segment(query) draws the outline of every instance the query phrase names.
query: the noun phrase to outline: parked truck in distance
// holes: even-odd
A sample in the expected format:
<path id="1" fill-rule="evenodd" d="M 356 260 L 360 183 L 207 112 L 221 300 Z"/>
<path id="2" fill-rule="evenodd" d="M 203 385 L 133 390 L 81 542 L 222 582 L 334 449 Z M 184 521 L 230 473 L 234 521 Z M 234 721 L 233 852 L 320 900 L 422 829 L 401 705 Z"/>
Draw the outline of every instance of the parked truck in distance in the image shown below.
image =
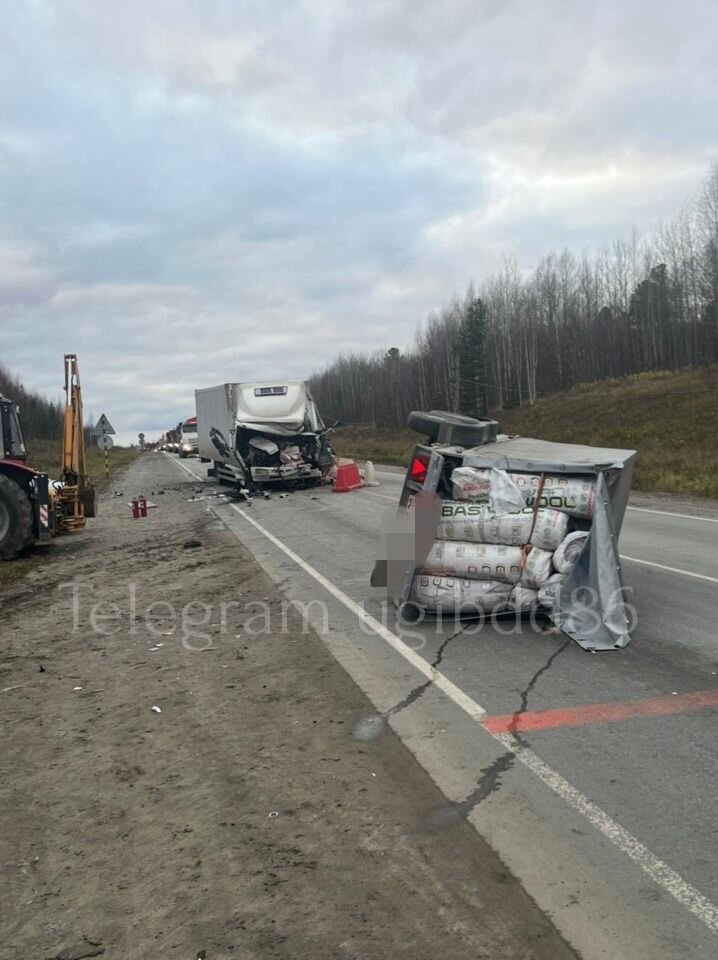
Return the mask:
<path id="1" fill-rule="evenodd" d="M 179 457 L 184 458 L 198 453 L 198 442 L 197 417 L 191 417 L 183 422 L 180 426 Z"/>
<path id="2" fill-rule="evenodd" d="M 234 484 L 251 489 L 263 484 L 285 484 L 295 486 L 308 486 L 321 483 L 331 469 L 333 459 L 326 428 L 306 383 L 299 380 L 288 380 L 283 382 L 227 383 L 195 391 L 199 456 L 212 464 L 207 474 L 220 482 Z"/>

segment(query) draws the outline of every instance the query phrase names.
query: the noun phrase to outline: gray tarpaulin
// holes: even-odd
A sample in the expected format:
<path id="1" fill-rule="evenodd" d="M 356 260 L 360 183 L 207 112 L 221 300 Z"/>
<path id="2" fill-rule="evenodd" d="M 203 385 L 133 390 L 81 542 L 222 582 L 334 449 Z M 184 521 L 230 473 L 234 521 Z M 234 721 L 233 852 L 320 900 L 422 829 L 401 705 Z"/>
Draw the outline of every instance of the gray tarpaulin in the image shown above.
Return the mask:
<path id="1" fill-rule="evenodd" d="M 607 650 L 625 646 L 630 639 L 624 606 L 622 575 L 618 550 L 618 538 L 629 496 L 635 451 L 556 443 L 529 438 L 518 437 L 501 441 L 465 452 L 463 462 L 465 466 L 492 467 L 521 472 L 582 475 L 594 475 L 597 479 L 596 497 L 590 534 L 577 562 L 549 616 L 559 628 L 583 647 L 590 650 Z"/>
<path id="2" fill-rule="evenodd" d="M 573 570 L 565 584 L 553 609 L 545 612 L 559 628 L 586 650 L 611 650 L 625 646 L 630 641 L 629 626 L 625 612 L 621 568 L 618 550 L 618 538 L 629 496 L 636 451 L 557 443 L 529 438 L 515 437 L 469 449 L 437 445 L 431 447 L 432 460 L 483 468 L 496 468 L 512 472 L 536 474 L 587 476 L 596 477 L 596 496 L 590 533 Z M 397 568 L 395 574 L 388 577 L 389 596 L 400 605 L 407 599 L 414 571 L 420 566 L 430 549 L 430 543 L 419 544 L 418 528 L 421 512 L 428 513 L 420 526 L 436 530 L 439 506 L 434 504 L 438 477 L 433 469 L 422 491 L 427 497 L 427 510 L 410 512 L 401 509 L 392 524 L 394 536 L 390 535 L 386 544 L 390 568 L 393 560 Z M 403 526 L 405 538 L 407 520 L 414 528 L 414 559 L 406 563 L 411 547 L 407 541 L 402 559 L 398 557 L 396 532 Z M 415 499 L 405 485 L 402 502 L 405 506 Z M 395 526 L 403 515 L 403 524 Z"/>

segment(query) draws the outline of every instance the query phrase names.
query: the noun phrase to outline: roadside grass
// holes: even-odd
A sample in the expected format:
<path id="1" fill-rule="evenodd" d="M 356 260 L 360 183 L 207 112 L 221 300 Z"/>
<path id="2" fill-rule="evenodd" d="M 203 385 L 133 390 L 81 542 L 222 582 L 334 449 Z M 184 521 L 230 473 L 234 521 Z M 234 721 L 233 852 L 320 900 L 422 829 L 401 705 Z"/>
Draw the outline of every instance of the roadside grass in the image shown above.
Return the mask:
<path id="1" fill-rule="evenodd" d="M 86 462 L 88 472 L 99 492 L 107 488 L 116 473 L 134 459 L 137 454 L 137 449 L 116 447 L 109 451 L 108 461 L 110 476 L 107 480 L 104 474 L 104 452 L 98 449 L 91 447 L 86 449 Z M 48 473 L 51 479 L 57 479 L 61 472 L 61 462 L 60 441 L 36 440 L 28 443 L 28 464 L 37 470 Z M 12 561 L 0 561 L 0 587 L 14 584 L 26 576 L 36 562 L 45 556 L 44 550 L 42 554 L 22 556 Z"/>
<path id="2" fill-rule="evenodd" d="M 568 391 L 541 398 L 533 406 L 493 412 L 503 432 L 537 437 L 548 440 L 638 450 L 633 488 L 645 492 L 660 492 L 718 498 L 718 364 L 694 370 L 644 373 L 620 380 L 607 380 L 578 385 Z M 332 435 L 333 448 L 340 455 L 374 460 L 378 463 L 405 465 L 419 435 L 407 430 L 391 430 L 363 426 L 341 428 Z"/>
<path id="3" fill-rule="evenodd" d="M 86 449 L 86 462 L 87 470 L 98 491 L 105 490 L 115 474 L 133 460 L 137 455 L 137 449 L 126 447 L 114 447 L 108 452 L 109 479 L 105 478 L 104 452 L 96 447 L 89 445 Z M 59 440 L 35 440 L 28 442 L 28 464 L 35 469 L 48 473 L 51 478 L 58 478 L 61 472 L 61 452 Z"/>
<path id="4" fill-rule="evenodd" d="M 564 393 L 543 398 L 531 407 L 504 411 L 497 416 L 504 431 L 556 441 L 633 449 L 638 451 L 633 487 L 644 492 L 661 492 L 704 497 L 718 497 L 718 365 L 696 370 L 646 373 L 619 380 L 609 380 L 579 385 Z"/>
<path id="5" fill-rule="evenodd" d="M 331 442 L 334 453 L 341 457 L 353 457 L 371 460 L 377 463 L 405 466 L 413 448 L 422 438 L 411 430 L 402 431 L 370 426 L 348 426 L 336 428 L 331 435 Z"/>

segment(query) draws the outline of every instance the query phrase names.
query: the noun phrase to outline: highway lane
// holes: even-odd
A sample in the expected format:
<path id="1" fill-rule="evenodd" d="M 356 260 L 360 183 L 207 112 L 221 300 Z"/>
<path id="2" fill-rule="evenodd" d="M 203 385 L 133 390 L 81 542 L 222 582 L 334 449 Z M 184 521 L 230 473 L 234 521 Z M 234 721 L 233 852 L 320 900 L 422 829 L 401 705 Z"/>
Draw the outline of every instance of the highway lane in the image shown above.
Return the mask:
<path id="1" fill-rule="evenodd" d="M 587 957 L 715 957 L 718 944 L 717 876 L 715 708 L 605 723 L 570 723 L 521 735 L 534 770 L 519 769 L 500 741 L 493 740 L 447 697 L 357 618 L 342 596 L 378 617 L 428 664 L 436 662 L 450 687 L 491 715 L 510 714 L 524 705 L 531 711 L 574 710 L 587 704 L 648 702 L 718 688 L 715 624 L 717 583 L 626 561 L 626 583 L 634 587 L 638 619 L 633 642 L 625 651 L 591 657 L 556 634 L 534 633 L 524 625 L 506 628 L 468 626 L 456 636 L 453 623 L 401 629 L 368 588 L 366 579 L 373 563 L 380 514 L 397 499 L 402 475 L 380 472 L 381 487 L 340 496 L 325 490 L 260 500 L 240 512 L 225 504 L 216 510 L 293 600 L 321 599 L 327 603 L 328 623 L 309 612 L 329 647 L 371 698 L 456 806 L 438 813 L 438 822 L 449 822 L 458 811 L 478 827 L 568 938 Z M 620 552 L 708 577 L 718 577 L 718 524 L 631 510 L 627 513 Z M 177 465 L 202 477 L 204 470 L 197 461 Z M 597 814 L 580 797 L 597 806 Z"/>

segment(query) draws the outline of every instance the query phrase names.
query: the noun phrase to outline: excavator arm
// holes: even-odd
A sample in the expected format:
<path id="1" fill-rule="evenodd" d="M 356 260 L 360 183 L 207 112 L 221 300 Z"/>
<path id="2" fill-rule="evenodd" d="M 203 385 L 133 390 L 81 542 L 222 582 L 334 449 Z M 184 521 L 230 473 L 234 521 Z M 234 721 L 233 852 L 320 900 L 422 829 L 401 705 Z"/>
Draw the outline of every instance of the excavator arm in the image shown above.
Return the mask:
<path id="1" fill-rule="evenodd" d="M 61 486 L 56 492 L 56 499 L 58 503 L 58 529 L 68 531 L 79 529 L 85 525 L 85 518 L 95 517 L 95 490 L 86 471 L 81 387 L 78 361 L 76 354 L 65 354 L 64 359 L 65 383 L 65 403 L 62 448 L 62 463 Z"/>

